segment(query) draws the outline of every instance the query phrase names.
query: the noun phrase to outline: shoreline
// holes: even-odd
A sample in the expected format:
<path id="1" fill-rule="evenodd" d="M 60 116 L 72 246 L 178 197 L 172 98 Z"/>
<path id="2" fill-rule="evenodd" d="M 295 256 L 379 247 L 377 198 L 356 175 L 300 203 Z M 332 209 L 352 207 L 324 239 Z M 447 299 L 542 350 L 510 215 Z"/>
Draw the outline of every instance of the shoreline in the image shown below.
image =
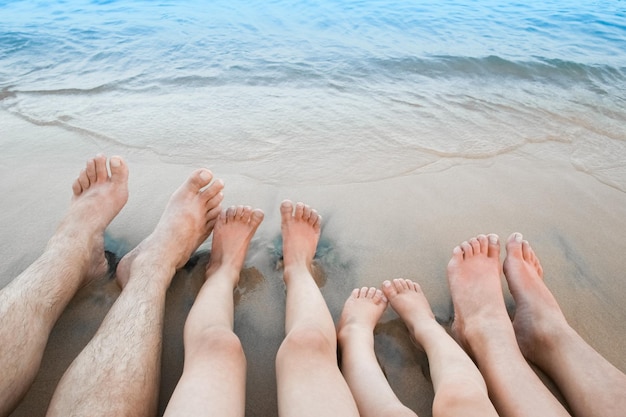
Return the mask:
<path id="1" fill-rule="evenodd" d="M 626 241 L 618 232 L 626 229 L 626 194 L 576 169 L 568 159 L 553 157 L 560 144 L 530 144 L 511 153 L 483 159 L 445 159 L 421 172 L 370 182 L 330 185 L 269 185 L 235 172 L 238 165 L 255 162 L 238 161 L 234 168 L 226 162 L 208 159 L 206 163 L 226 184 L 224 205 L 247 204 L 264 209 L 266 217 L 251 244 L 246 264 L 249 279 L 236 308 L 235 332 L 240 336 L 248 359 L 247 416 L 276 415 L 273 358 L 282 338 L 284 314 L 284 289 L 271 255 L 274 239 L 280 234 L 278 203 L 285 198 L 305 201 L 320 211 L 324 219 L 322 238 L 330 249 L 321 260 L 327 279 L 322 291 L 335 320 L 354 286 L 379 286 L 384 279 L 404 277 L 419 281 L 438 319 L 445 323 L 452 311 L 444 271 L 454 245 L 479 233 L 496 232 L 503 240 L 514 231 L 522 232 L 533 246 L 545 270 L 546 280 L 571 324 L 592 346 L 622 371 L 626 371 L 626 358 L 622 356 L 626 333 L 620 332 L 626 319 L 626 283 L 623 279 L 623 259 Z M 0 274 L 0 286 L 4 286 L 39 255 L 68 205 L 72 182 L 87 158 L 99 152 L 124 155 L 130 166 L 130 201 L 108 229 L 112 237 L 132 247 L 150 233 L 171 193 L 195 166 L 167 164 L 148 151 L 130 151 L 96 143 L 42 126 L 11 135 L 2 140 L 11 146 L 0 157 L 0 191 L 5 197 L 0 218 L 3 235 L 0 245 L 4 260 Z M 42 415 L 56 383 L 71 360 L 87 342 L 119 293 L 114 281 L 104 281 L 80 291 L 53 330 L 37 381 L 12 417 Z M 376 340 L 377 353 L 400 400 L 423 416 L 431 416 L 432 387 L 424 375 L 425 357 L 406 341 L 406 332 L 390 310 L 383 317 Z M 202 255 L 196 267 L 178 272 L 168 293 L 164 335 L 161 412 L 182 368 L 182 329 L 188 308 L 198 289 L 206 255 Z M 46 141 L 33 141 L 33 134 L 47 132 Z"/>

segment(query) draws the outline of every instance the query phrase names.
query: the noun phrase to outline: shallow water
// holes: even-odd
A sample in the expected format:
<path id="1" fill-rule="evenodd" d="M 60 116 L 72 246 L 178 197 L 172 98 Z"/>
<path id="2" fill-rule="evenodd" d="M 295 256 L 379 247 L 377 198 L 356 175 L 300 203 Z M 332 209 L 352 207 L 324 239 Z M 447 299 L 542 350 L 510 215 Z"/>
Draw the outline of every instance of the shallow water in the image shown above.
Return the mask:
<path id="1" fill-rule="evenodd" d="M 460 1 L 407 3 L 398 1 L 250 2 L 232 1 L 169 3 L 105 1 L 73 1 L 45 4 L 27 1 L 1 3 L 0 46 L 0 108 L 38 125 L 58 126 L 79 133 L 100 145 L 153 152 L 166 161 L 194 165 L 215 160 L 227 162 L 233 173 L 242 173 L 268 184 L 301 183 L 337 184 L 376 180 L 423 170 L 445 158 L 488 158 L 538 142 L 563 142 L 569 144 L 557 158 L 570 160 L 574 167 L 624 191 L 626 187 L 625 157 L 626 41 L 626 11 L 622 2 L 534 1 L 509 5 L 486 1 L 468 3 Z"/>

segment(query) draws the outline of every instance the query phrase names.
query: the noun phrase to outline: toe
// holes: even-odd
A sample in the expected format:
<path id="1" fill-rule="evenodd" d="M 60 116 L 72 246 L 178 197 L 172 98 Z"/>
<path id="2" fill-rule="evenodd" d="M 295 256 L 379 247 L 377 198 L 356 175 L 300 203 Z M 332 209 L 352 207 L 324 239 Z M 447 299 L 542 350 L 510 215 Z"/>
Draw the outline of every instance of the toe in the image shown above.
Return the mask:
<path id="1" fill-rule="evenodd" d="M 98 155 L 94 160 L 95 163 L 96 179 L 97 182 L 103 182 L 108 180 L 107 160 L 104 155 Z"/>
<path id="2" fill-rule="evenodd" d="M 111 172 L 111 181 L 115 183 L 125 183 L 128 178 L 128 168 L 124 160 L 119 156 L 112 156 L 109 163 L 110 168 Z"/>
<path id="3" fill-rule="evenodd" d="M 289 200 L 285 200 L 281 203 L 280 207 L 280 211 L 281 215 L 283 221 L 287 221 L 291 219 L 293 215 L 293 202 Z"/>
<path id="4" fill-rule="evenodd" d="M 473 248 L 471 244 L 467 241 L 463 241 L 460 246 L 463 252 L 464 258 L 466 259 L 469 257 L 473 256 Z"/>
<path id="5" fill-rule="evenodd" d="M 201 189 L 210 183 L 214 175 L 208 169 L 202 168 L 193 172 L 187 179 L 183 185 L 191 192 L 195 193 L 199 193 Z"/>
<path id="6" fill-rule="evenodd" d="M 91 159 L 87 161 L 87 162 L 85 170 L 87 178 L 90 184 L 94 184 L 97 180 L 97 175 L 96 164 L 95 159 Z"/>
<path id="7" fill-rule="evenodd" d="M 487 253 L 488 257 L 493 258 L 499 258 L 500 254 L 500 248 L 499 239 L 498 235 L 492 233 L 487 236 L 488 242 L 488 246 Z"/>
<path id="8" fill-rule="evenodd" d="M 518 258 L 523 258 L 523 251 L 522 247 L 523 237 L 521 233 L 514 233 L 508 238 L 506 247 L 507 255 L 514 256 Z"/>
<path id="9" fill-rule="evenodd" d="M 383 283 L 382 291 L 388 299 L 395 297 L 398 293 L 395 287 L 391 281 L 387 280 L 386 279 Z"/>
<path id="10" fill-rule="evenodd" d="M 294 217 L 298 220 L 302 219 L 303 217 L 304 212 L 305 208 L 305 204 L 301 202 L 298 202 L 296 205 Z"/>
<path id="11" fill-rule="evenodd" d="M 250 223 L 255 227 L 259 225 L 262 221 L 264 217 L 264 215 L 263 211 L 259 209 L 256 209 L 251 212 L 250 217 Z"/>

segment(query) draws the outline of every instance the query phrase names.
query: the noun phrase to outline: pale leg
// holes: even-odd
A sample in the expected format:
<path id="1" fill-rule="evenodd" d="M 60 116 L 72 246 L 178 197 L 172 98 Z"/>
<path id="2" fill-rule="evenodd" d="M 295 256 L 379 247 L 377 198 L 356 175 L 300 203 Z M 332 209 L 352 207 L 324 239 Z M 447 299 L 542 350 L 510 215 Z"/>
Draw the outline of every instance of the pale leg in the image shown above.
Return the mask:
<path id="1" fill-rule="evenodd" d="M 220 211 L 222 182 L 218 180 L 209 185 L 213 175 L 207 169 L 201 169 L 194 172 L 172 196 L 154 232 L 135 249 L 125 256 L 118 266 L 118 280 L 123 289 L 94 337 L 74 361 L 63 376 L 52 398 L 48 415 L 57 416 L 87 415 L 92 416 L 152 416 L 156 414 L 161 351 L 161 340 L 164 308 L 166 291 L 176 270 L 184 265 L 190 256 L 209 235 Z"/>
<path id="2" fill-rule="evenodd" d="M 341 369 L 357 404 L 361 417 L 416 417 L 415 413 L 403 405 L 392 390 L 377 360 L 374 349 L 374 328 L 382 315 L 387 305 L 387 300 L 380 289 L 364 287 L 360 289 L 355 289 L 345 303 L 338 327 L 338 340 L 342 355 Z"/>
<path id="3" fill-rule="evenodd" d="M 490 397 L 500 415 L 504 417 L 521 416 L 568 416 L 567 412 L 541 381 L 525 360 L 518 346 L 511 322 L 506 311 L 500 280 L 499 242 L 496 235 L 481 235 L 456 247 L 448 266 L 448 279 L 455 312 L 453 330 L 458 340 L 475 359 L 488 387 Z"/>
<path id="4" fill-rule="evenodd" d="M 524 241 L 521 234 L 515 233 L 507 240 L 507 254 L 504 265 L 504 271 L 512 294 L 516 303 L 516 311 L 513 324 L 519 345 L 524 355 L 555 381 L 575 415 L 579 417 L 595 416 L 612 417 L 623 416 L 626 409 L 626 375 L 612 365 L 583 340 L 568 324 L 556 300 L 543 281 L 543 271 L 538 259 L 528 242 Z"/>
<path id="5" fill-rule="evenodd" d="M 349 389 L 337 365 L 336 350 L 336 333 L 333 321 L 324 299 L 311 274 L 311 265 L 315 252 L 320 233 L 320 216 L 308 206 L 298 202 L 294 210 L 293 202 L 284 201 L 281 205 L 284 269 L 284 279 L 287 290 L 285 330 L 286 336 L 278 352 L 276 361 L 279 415 L 282 417 L 299 416 L 358 416 L 358 411 Z"/>
<path id="6" fill-rule="evenodd" d="M 185 358 L 183 373 L 165 412 L 165 417 L 182 416 L 245 416 L 245 391 L 246 361 L 240 341 L 233 331 L 234 317 L 233 291 L 238 282 L 250 241 L 263 218 L 262 210 L 253 210 L 249 207 L 239 206 L 229 208 L 220 215 L 214 229 L 210 260 L 206 272 L 206 280 L 197 297 L 186 321 L 184 334 Z"/>
<path id="7" fill-rule="evenodd" d="M 89 160 L 73 186 L 73 198 L 69 209 L 54 235 L 50 240 L 43 254 L 28 268 L 0 292 L 0 375 L 0 416 L 7 416 L 19 402 L 32 383 L 38 370 L 49 335 L 58 318 L 78 289 L 83 285 L 107 272 L 108 267 L 104 254 L 104 230 L 125 204 L 128 197 L 127 181 L 129 169 L 120 157 L 112 157 L 110 162 L 111 176 L 107 171 L 107 161 L 103 155 Z"/>
<path id="8" fill-rule="evenodd" d="M 436 321 L 429 304 L 419 285 L 409 279 L 397 279 L 383 282 L 383 291 L 393 308 L 403 320 L 417 344 L 423 348 L 428 357 L 430 373 L 435 393 L 433 405 L 433 417 L 472 416 L 498 416 L 495 409 L 488 396 L 487 388 L 484 379 L 472 361 L 463 350 Z"/>

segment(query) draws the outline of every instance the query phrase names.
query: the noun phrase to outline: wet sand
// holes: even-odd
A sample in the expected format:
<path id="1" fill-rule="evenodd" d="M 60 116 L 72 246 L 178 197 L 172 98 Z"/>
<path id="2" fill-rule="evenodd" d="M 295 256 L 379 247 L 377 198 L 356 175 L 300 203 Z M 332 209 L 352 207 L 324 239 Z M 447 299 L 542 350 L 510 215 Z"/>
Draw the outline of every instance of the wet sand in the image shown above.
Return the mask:
<path id="1" fill-rule="evenodd" d="M 626 282 L 623 275 L 626 246 L 626 194 L 574 168 L 567 157 L 559 157 L 563 143 L 530 144 L 506 154 L 483 159 L 443 159 L 425 169 L 404 176 L 370 182 L 316 186 L 313 181 L 306 185 L 277 186 L 238 174 L 236 169 L 206 153 L 205 164 L 226 182 L 224 205 L 247 204 L 263 209 L 267 215 L 251 245 L 237 298 L 235 331 L 241 338 L 248 361 L 247 416 L 276 416 L 274 357 L 283 336 L 285 293 L 276 256 L 280 220 L 278 206 L 282 199 L 302 200 L 317 208 L 325 218 L 319 262 L 324 274 L 322 291 L 336 320 L 352 287 L 378 285 L 385 279 L 403 276 L 420 282 L 440 322 L 447 323 L 453 313 L 444 270 L 454 245 L 479 233 L 496 232 L 503 238 L 518 230 L 531 242 L 544 267 L 546 280 L 570 322 L 588 342 L 622 371 L 626 371 L 623 348 L 626 344 Z M 71 195 L 70 185 L 87 158 L 98 152 L 124 155 L 130 167 L 130 200 L 107 231 L 120 248 L 131 248 L 153 229 L 170 194 L 196 166 L 165 163 L 146 150 L 132 150 L 90 141 L 47 126 L 35 127 L 1 116 L 9 132 L 0 153 L 1 235 L 0 287 L 5 285 L 40 254 L 67 206 Z M 89 340 L 120 291 L 112 279 L 105 278 L 79 292 L 53 330 L 37 380 L 13 416 L 43 416 L 55 386 L 67 366 Z M 425 356 L 410 343 L 404 326 L 389 308 L 377 329 L 376 346 L 381 364 L 400 399 L 421 416 L 431 416 L 432 393 Z M 191 263 L 177 274 L 169 291 L 165 321 L 160 410 L 164 408 L 182 370 L 183 353 L 182 340 L 183 323 L 203 279 L 203 269 L 208 257 L 208 241 Z"/>

